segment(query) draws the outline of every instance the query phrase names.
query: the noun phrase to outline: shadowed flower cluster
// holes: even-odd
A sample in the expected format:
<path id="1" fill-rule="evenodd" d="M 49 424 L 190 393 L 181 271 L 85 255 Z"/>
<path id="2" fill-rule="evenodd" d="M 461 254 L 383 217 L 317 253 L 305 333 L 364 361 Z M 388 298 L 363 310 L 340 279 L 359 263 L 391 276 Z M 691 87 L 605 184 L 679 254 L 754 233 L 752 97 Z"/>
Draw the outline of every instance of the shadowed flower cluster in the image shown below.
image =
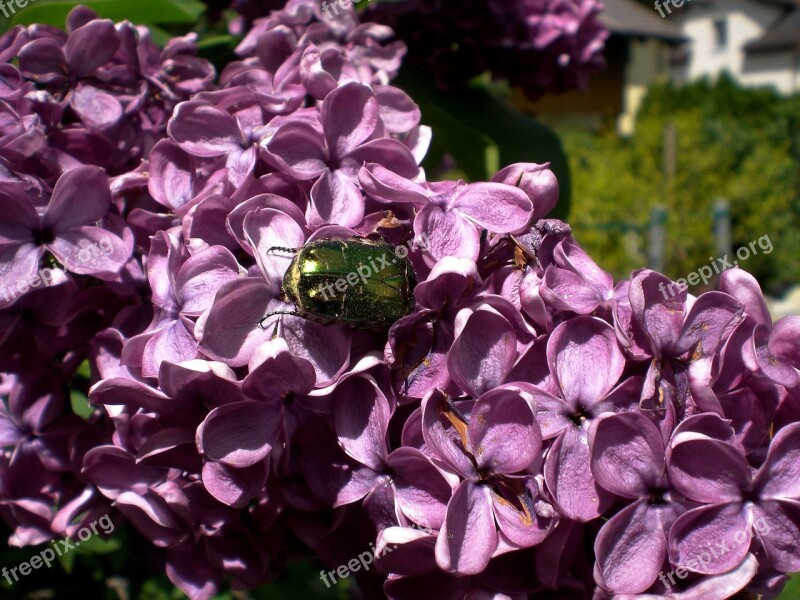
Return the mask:
<path id="1" fill-rule="evenodd" d="M 252 588 L 279 576 L 290 554 L 304 547 L 333 569 L 375 546 L 375 568 L 357 573 L 366 598 L 467 598 L 467 597 L 723 599 L 745 589 L 775 598 L 790 572 L 800 570 L 800 316 L 772 322 L 756 280 L 740 269 L 725 271 L 718 291 L 667 298 L 659 290 L 669 279 L 648 269 L 615 283 L 574 240 L 567 224 L 547 217 L 558 200 L 558 183 L 547 164 L 516 164 L 501 170 L 489 182 L 429 181 L 420 166 L 432 136 L 412 98 L 391 84 L 406 48 L 376 23 L 361 23 L 354 13 L 340 20 L 327 20 L 314 0 L 297 0 L 255 22 L 237 49 L 240 59 L 224 68 L 217 86 L 210 86 L 208 65 L 182 53 L 188 40 L 173 40 L 175 56 L 184 56 L 185 93 L 137 151 L 105 171 L 83 155 L 68 155 L 45 142 L 35 150 L 19 141 L 2 148 L 5 217 L 0 225 L 0 272 L 6 281 L 27 282 L 0 305 L 1 515 L 14 528 L 13 545 L 38 543 L 75 531 L 101 513 L 124 519 L 165 556 L 167 576 L 192 599 L 210 599 L 226 582 L 236 589 Z M 417 278 L 414 309 L 385 331 L 326 325 L 291 314 L 281 284 L 292 257 L 274 249 L 299 248 L 311 241 L 359 236 L 407 246 Z M 147 88 L 163 71 L 128 50 L 147 43 L 145 33 L 124 23 L 116 26 L 76 7 L 68 19 L 69 34 L 34 27 L 4 36 L 0 48 L 19 48 L 22 73 L 37 74 L 37 87 L 24 80 L 10 63 L 1 68 L 18 87 L 2 101 L 11 111 L 28 94 L 42 91 L 73 103 L 78 87 L 91 86 L 98 121 L 116 101 L 126 115 L 114 125 L 143 131 L 138 120 L 153 107 L 145 101 L 118 98 L 100 85 L 139 72 Z M 69 410 L 66 392 L 85 358 L 90 368 L 92 414 L 81 418 Z M 89 123 L 75 109 L 57 115 L 63 131 L 88 131 Z M 103 56 L 91 50 L 95 38 L 118 39 L 113 53 Z M 22 160 L 12 153 L 22 145 L 31 153 Z"/>
<path id="2" fill-rule="evenodd" d="M 439 87 L 445 90 L 456 90 L 466 85 L 472 77 L 488 71 L 497 79 L 502 79 L 522 88 L 528 97 L 535 100 L 547 93 L 558 93 L 587 86 L 589 77 L 601 71 L 605 66 L 602 51 L 609 32 L 597 17 L 603 5 L 596 0 L 467 0 L 458 3 L 409 0 L 398 2 L 371 3 L 365 13 L 368 18 L 392 27 L 410 48 L 409 61 L 429 67 Z"/>

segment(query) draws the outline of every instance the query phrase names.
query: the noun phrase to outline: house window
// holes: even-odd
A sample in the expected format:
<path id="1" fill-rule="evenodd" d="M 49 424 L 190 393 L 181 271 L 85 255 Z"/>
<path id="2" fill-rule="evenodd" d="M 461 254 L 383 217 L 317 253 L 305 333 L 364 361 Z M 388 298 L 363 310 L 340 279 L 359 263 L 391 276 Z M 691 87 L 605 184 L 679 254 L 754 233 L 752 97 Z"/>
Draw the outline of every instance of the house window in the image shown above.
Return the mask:
<path id="1" fill-rule="evenodd" d="M 727 19 L 717 19 L 713 22 L 715 41 L 715 47 L 718 49 L 723 49 L 727 47 L 728 41 L 728 34 Z"/>

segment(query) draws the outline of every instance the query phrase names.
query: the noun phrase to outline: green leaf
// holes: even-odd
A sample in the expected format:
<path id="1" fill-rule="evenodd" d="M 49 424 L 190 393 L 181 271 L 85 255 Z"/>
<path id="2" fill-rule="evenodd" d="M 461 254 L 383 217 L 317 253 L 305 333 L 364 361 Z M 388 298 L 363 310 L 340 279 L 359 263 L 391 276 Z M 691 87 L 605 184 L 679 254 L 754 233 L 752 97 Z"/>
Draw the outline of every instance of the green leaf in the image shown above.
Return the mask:
<path id="1" fill-rule="evenodd" d="M 559 137 L 552 130 L 516 109 L 487 86 L 478 82 L 471 88 L 453 93 L 439 92 L 426 73 L 404 70 L 393 83 L 409 94 L 420 107 L 422 114 L 422 123 L 432 126 L 433 136 L 431 148 L 424 165 L 429 174 L 440 165 L 443 154 L 450 154 L 456 161 L 459 170 L 463 171 L 469 180 L 489 180 L 499 168 L 517 162 L 549 163 L 559 182 L 560 198 L 556 208 L 548 217 L 565 218 L 569 211 L 571 192 L 570 167 Z"/>
<path id="2" fill-rule="evenodd" d="M 174 35 L 155 25 L 151 24 L 147 24 L 148 29 L 150 33 L 151 41 L 157 46 L 163 48 L 174 36 Z"/>
<path id="3" fill-rule="evenodd" d="M 126 19 L 138 24 L 147 24 L 196 23 L 206 6 L 197 0 L 137 0 L 133 2 L 129 0 L 28 0 L 28 5 L 22 9 L 17 9 L 16 14 L 11 20 L 7 28 L 20 24 L 25 25 L 36 23 L 41 23 L 63 28 L 67 16 L 74 7 L 81 4 L 88 6 L 101 17 L 119 21 Z"/>
<path id="4" fill-rule="evenodd" d="M 314 598 L 318 600 L 346 600 L 350 597 L 349 593 L 355 585 L 354 576 L 337 580 L 334 585 L 325 585 L 320 576 L 321 564 L 314 561 L 295 561 L 288 563 L 282 575 L 271 584 L 250 591 L 251 597 L 255 600 L 293 600 L 297 598 Z"/>
<path id="5" fill-rule="evenodd" d="M 198 49 L 207 49 L 222 46 L 224 47 L 233 45 L 237 40 L 234 36 L 227 34 L 215 34 L 209 35 L 200 38 L 197 44 Z"/>
<path id="6" fill-rule="evenodd" d="M 88 555 L 105 554 L 109 554 L 115 552 L 121 548 L 121 544 L 120 540 L 113 538 L 106 540 L 94 535 L 87 540 L 80 542 L 80 546 L 76 546 L 76 551 L 80 554 Z"/>
<path id="7" fill-rule="evenodd" d="M 789 582 L 788 582 L 778 600 L 797 600 L 800 596 L 800 572 L 792 576 Z"/>
<path id="8" fill-rule="evenodd" d="M 499 168 L 499 149 L 492 139 L 484 135 L 464 122 L 454 117 L 433 103 L 426 107 L 424 122 L 432 126 L 434 133 L 430 150 L 426 162 L 429 169 L 433 168 L 440 163 L 445 154 L 450 154 L 456 161 L 459 170 L 463 172 L 469 180 L 481 180 L 486 178 L 486 174 L 496 172 Z"/>
<path id="9" fill-rule="evenodd" d="M 90 364 L 88 360 L 84 360 L 79 366 L 75 373 L 76 376 L 81 377 L 87 380 L 91 379 L 91 373 Z"/>
<path id="10" fill-rule="evenodd" d="M 63 552 L 57 556 L 58 561 L 64 570 L 67 574 L 72 574 L 74 567 L 76 558 L 76 554 L 73 552 L 65 552 L 61 551 Z"/>
<path id="11" fill-rule="evenodd" d="M 94 408 L 89 404 L 87 396 L 82 392 L 74 389 L 70 391 L 70 399 L 71 407 L 74 413 L 84 419 L 88 419 L 93 414 Z"/>

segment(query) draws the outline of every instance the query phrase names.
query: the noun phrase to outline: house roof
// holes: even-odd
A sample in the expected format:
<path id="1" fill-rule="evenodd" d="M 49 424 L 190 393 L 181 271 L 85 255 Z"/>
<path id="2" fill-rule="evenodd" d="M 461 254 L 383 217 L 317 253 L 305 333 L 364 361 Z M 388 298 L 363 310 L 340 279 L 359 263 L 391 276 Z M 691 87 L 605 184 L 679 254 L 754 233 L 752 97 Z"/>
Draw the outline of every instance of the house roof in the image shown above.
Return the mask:
<path id="1" fill-rule="evenodd" d="M 759 38 L 747 44 L 745 47 L 746 52 L 751 53 L 759 53 L 795 49 L 800 49 L 800 8 L 795 8 L 786 16 L 778 21 L 775 26 L 767 31 Z"/>
<path id="2" fill-rule="evenodd" d="M 600 19 L 612 33 L 625 36 L 655 38 L 671 41 L 682 41 L 684 37 L 675 23 L 668 19 L 661 18 L 658 13 L 639 4 L 634 0 L 602 0 L 605 7 L 600 14 Z"/>
<path id="3" fill-rule="evenodd" d="M 757 1 L 768 4 L 773 4 L 783 6 L 790 8 L 800 6 L 800 0 L 757 0 Z"/>

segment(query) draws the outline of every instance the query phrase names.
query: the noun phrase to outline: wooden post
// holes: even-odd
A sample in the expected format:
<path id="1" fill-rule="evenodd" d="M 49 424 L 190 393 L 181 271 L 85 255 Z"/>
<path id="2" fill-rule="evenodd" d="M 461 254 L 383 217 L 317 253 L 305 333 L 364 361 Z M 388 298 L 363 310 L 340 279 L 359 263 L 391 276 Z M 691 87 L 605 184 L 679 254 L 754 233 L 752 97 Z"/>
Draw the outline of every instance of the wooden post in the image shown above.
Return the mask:
<path id="1" fill-rule="evenodd" d="M 720 197 L 715 200 L 713 204 L 713 226 L 716 245 L 717 257 L 723 257 L 730 254 L 732 250 L 731 217 L 730 203 L 727 199 Z"/>
<path id="2" fill-rule="evenodd" d="M 666 227 L 667 215 L 667 211 L 664 206 L 658 205 L 651 209 L 649 226 L 648 231 L 648 267 L 657 271 L 663 271 L 665 262 Z"/>

